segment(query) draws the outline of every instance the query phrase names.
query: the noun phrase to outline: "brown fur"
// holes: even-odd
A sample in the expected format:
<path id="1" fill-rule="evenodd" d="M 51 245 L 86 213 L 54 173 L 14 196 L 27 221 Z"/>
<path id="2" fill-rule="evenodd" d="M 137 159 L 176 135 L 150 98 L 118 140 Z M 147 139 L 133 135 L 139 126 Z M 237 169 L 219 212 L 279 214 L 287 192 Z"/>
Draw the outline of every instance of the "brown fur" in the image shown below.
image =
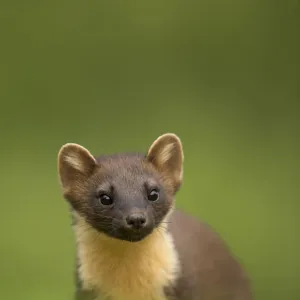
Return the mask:
<path id="1" fill-rule="evenodd" d="M 113 300 L 165 300 L 169 299 L 184 300 L 251 300 L 251 294 L 248 281 L 242 269 L 220 238 L 206 225 L 174 209 L 174 197 L 181 185 L 183 173 L 183 151 L 180 139 L 175 134 L 164 134 L 154 141 L 146 155 L 127 155 L 123 154 L 94 158 L 88 150 L 77 144 L 67 144 L 62 147 L 58 156 L 58 168 L 64 196 L 71 206 L 74 220 L 74 228 L 77 244 L 77 256 L 78 262 L 77 273 L 79 286 L 77 294 L 84 290 L 93 292 L 98 298 Z M 126 216 L 137 213 L 145 215 L 146 224 L 136 236 L 126 224 Z M 113 204 L 104 205 L 99 202 L 103 191 L 113 199 Z M 147 200 L 148 194 L 153 189 L 159 191 L 159 199 L 153 202 Z M 95 299 L 90 295 L 87 299 Z"/>

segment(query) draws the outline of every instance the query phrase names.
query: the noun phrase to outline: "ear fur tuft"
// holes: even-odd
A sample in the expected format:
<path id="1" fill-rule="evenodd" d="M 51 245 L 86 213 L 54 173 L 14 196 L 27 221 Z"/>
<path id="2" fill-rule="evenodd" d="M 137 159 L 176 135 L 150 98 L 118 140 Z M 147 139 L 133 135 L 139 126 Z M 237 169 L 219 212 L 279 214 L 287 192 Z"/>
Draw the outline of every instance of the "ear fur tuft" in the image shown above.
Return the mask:
<path id="1" fill-rule="evenodd" d="M 76 181 L 85 179 L 90 176 L 93 172 L 97 164 L 95 159 L 88 150 L 80 145 L 73 143 L 68 143 L 63 145 L 60 150 L 58 154 L 58 169 L 60 180 L 64 189 L 72 188 L 72 187 Z"/>
<path id="2" fill-rule="evenodd" d="M 181 184 L 182 180 L 183 172 L 183 163 L 184 157 L 182 144 L 180 138 L 176 135 L 172 133 L 167 133 L 158 137 L 152 144 L 148 151 L 147 160 L 153 164 L 154 166 L 174 187 L 177 190 Z"/>

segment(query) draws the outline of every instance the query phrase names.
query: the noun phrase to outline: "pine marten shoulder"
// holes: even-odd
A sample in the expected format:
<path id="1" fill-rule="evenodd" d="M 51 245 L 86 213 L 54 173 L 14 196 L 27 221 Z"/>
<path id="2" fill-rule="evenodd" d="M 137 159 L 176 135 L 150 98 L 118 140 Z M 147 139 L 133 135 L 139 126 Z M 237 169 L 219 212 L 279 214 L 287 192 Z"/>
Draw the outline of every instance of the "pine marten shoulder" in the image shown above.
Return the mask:
<path id="1" fill-rule="evenodd" d="M 252 299 L 249 281 L 243 269 L 222 240 L 209 226 L 175 208 L 175 196 L 182 184 L 184 155 L 181 140 L 174 134 L 164 134 L 156 139 L 145 154 L 117 154 L 109 156 L 94 157 L 88 150 L 77 144 L 67 143 L 60 149 L 58 157 L 58 169 L 64 197 L 71 209 L 77 248 L 77 266 L 76 270 L 77 282 L 76 299 L 145 300 L 246 300 Z"/>

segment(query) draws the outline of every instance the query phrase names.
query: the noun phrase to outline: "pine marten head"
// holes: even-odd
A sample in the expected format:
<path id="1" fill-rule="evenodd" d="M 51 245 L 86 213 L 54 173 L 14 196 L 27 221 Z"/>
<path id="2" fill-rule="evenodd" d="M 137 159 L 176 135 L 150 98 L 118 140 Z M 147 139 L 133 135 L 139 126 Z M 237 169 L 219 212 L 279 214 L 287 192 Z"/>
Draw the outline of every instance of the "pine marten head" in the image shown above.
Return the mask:
<path id="1" fill-rule="evenodd" d="M 182 181 L 183 167 L 183 151 L 180 139 L 175 134 L 164 134 L 155 140 L 146 154 L 118 154 L 96 158 L 86 149 L 78 144 L 70 143 L 63 145 L 58 154 L 58 169 L 64 197 L 74 211 L 96 230 L 111 237 L 132 242 L 137 242 L 143 239 L 163 223 L 173 207 L 175 194 L 179 189 Z"/>

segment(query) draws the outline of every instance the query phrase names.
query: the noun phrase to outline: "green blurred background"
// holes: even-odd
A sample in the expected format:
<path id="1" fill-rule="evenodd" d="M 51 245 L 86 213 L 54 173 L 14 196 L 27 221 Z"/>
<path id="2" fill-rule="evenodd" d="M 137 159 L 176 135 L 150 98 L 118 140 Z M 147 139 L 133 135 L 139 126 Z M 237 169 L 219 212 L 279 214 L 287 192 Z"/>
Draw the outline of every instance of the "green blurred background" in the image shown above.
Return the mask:
<path id="1" fill-rule="evenodd" d="M 177 198 L 178 206 L 207 221 L 223 236 L 246 267 L 253 280 L 256 300 L 300 299 L 299 177 L 300 39 L 300 6 L 297 0 L 276 1 L 272 0 L 158 1 L 100 1 L 66 0 L 38 1 L 2 0 L 0 4 L 0 84 L 1 190 L 0 299 L 59 300 L 71 299 L 73 291 L 74 243 L 67 206 L 62 198 L 57 176 L 56 161 L 59 148 L 66 142 L 80 143 L 95 154 L 136 150 L 145 151 L 157 136 L 166 132 L 174 132 L 181 137 L 185 152 L 185 171 L 184 184 Z"/>

